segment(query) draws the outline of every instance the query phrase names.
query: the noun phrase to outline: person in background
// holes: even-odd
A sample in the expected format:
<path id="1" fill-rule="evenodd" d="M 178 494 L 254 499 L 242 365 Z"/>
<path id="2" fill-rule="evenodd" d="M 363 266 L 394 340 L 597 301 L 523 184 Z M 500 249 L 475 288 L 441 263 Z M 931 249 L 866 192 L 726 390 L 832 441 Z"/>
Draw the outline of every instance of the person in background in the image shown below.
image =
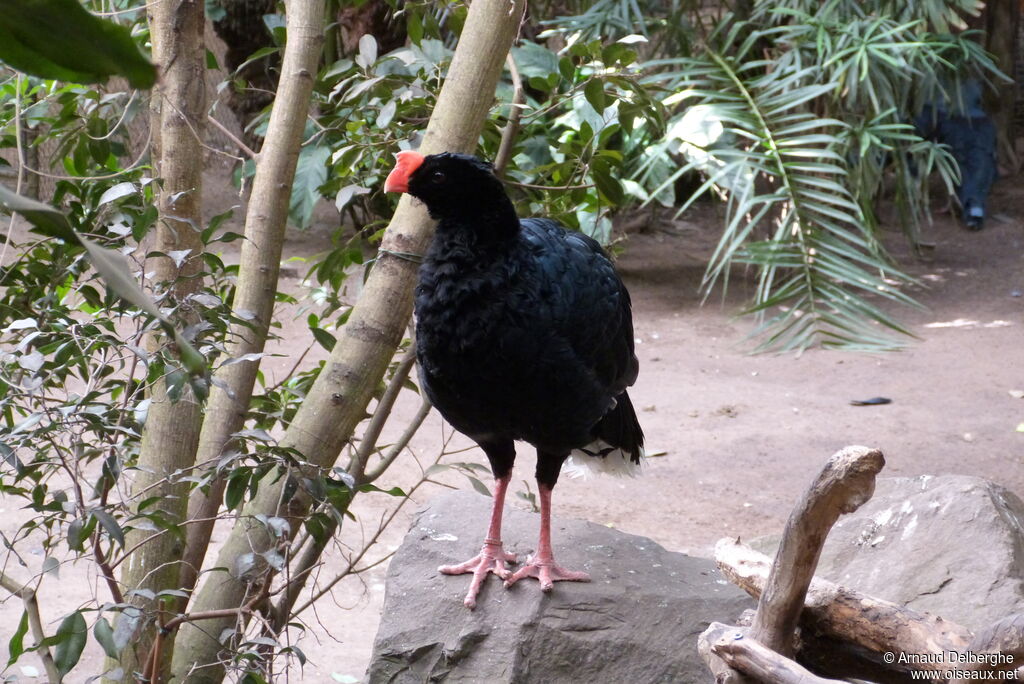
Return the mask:
<path id="1" fill-rule="evenodd" d="M 985 111 L 982 104 L 982 84 L 974 79 L 967 79 L 961 88 L 957 100 L 952 101 L 942 98 L 925 106 L 914 122 L 921 136 L 948 145 L 960 168 L 961 179 L 956 191 L 965 228 L 974 231 L 981 230 L 986 216 L 988 195 L 997 176 L 996 147 L 996 129 L 993 120 Z"/>

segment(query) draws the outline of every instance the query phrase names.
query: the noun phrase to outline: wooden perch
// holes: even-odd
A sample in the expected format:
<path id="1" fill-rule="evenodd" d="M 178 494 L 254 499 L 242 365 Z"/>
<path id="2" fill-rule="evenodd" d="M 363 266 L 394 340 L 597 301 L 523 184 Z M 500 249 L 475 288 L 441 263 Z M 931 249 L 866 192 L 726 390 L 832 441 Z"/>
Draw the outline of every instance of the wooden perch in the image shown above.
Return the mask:
<path id="1" fill-rule="evenodd" d="M 920 654 L 939 653 L 951 650 L 963 651 L 973 638 L 966 628 L 937 616 L 920 612 L 852 590 L 820 578 L 813 578 L 807 593 L 801 623 L 813 631 L 860 646 L 875 653 L 898 652 Z M 769 574 L 771 563 L 767 556 L 731 539 L 722 539 L 715 546 L 715 561 L 729 580 L 756 598 L 761 595 Z M 943 664 L 930 665 L 923 664 L 915 666 L 919 669 L 944 669 Z"/>
<path id="2" fill-rule="evenodd" d="M 849 446 L 834 454 L 802 497 L 788 519 L 776 557 L 759 601 L 756 617 L 750 631 L 750 637 L 787 657 L 792 657 L 795 631 L 806 593 L 814 574 L 825 538 L 840 515 L 854 511 L 870 499 L 874 491 L 875 477 L 885 464 L 881 451 L 859 446 Z"/>
<path id="3" fill-rule="evenodd" d="M 879 450 L 850 445 L 832 456 L 795 506 L 787 522 L 777 554 L 763 585 L 753 623 L 741 640 L 744 644 L 727 646 L 705 631 L 698 643 L 701 653 L 718 682 L 743 682 L 743 674 L 768 682 L 825 682 L 792 661 L 796 626 L 827 534 L 840 515 L 854 511 L 869 500 L 874 491 L 875 477 L 884 465 L 884 457 Z"/>
<path id="4" fill-rule="evenodd" d="M 875 477 L 885 463 L 881 452 L 863 447 L 848 447 L 832 456 L 791 513 L 774 561 L 734 539 L 719 540 L 715 550 L 716 563 L 729 580 L 760 601 L 748 628 L 713 623 L 698 639 L 698 650 L 719 684 L 739 684 L 753 680 L 775 684 L 820 684 L 840 681 L 824 679 L 791 660 L 795 647 L 797 621 L 804 630 L 800 635 L 805 661 L 832 675 L 863 677 L 874 682 L 904 682 L 909 671 L 930 672 L 937 682 L 973 680 L 983 671 L 1013 670 L 1024 665 L 1024 614 L 1011 615 L 974 635 L 967 628 L 934 615 L 916 611 L 813 576 L 826 536 L 840 515 L 856 510 L 872 496 Z"/>
<path id="5" fill-rule="evenodd" d="M 840 680 L 828 679 L 817 676 L 795 662 L 778 654 L 757 641 L 746 636 L 744 629 L 715 622 L 699 637 L 699 650 L 703 653 L 708 650 L 719 658 L 732 669 L 753 677 L 759 681 L 770 682 L 774 684 L 841 684 Z"/>

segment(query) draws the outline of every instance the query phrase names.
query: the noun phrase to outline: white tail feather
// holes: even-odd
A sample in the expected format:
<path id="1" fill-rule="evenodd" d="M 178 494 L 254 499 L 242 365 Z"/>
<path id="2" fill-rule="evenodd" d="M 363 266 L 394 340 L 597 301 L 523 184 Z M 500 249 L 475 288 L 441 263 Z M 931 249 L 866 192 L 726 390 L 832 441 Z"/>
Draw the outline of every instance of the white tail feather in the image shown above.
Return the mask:
<path id="1" fill-rule="evenodd" d="M 618 448 L 612 447 L 601 439 L 581 449 L 577 449 L 573 451 L 563 464 L 562 472 L 571 478 L 582 478 L 587 479 L 596 474 L 606 474 L 618 477 L 635 477 L 639 474 L 641 469 L 640 465 L 632 462 L 629 454 Z M 603 456 L 590 454 L 600 454 L 607 451 Z M 641 459 L 645 455 L 641 450 Z"/>

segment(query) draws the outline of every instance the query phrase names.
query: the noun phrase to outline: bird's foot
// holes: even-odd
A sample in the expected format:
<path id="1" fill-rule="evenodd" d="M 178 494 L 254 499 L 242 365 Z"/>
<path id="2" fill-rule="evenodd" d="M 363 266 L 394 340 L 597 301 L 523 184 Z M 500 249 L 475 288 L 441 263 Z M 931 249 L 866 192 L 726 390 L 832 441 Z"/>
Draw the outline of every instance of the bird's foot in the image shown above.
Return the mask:
<path id="1" fill-rule="evenodd" d="M 464 605 L 471 609 L 475 608 L 477 596 L 484 580 L 488 573 L 493 573 L 506 580 L 511 576 L 511 572 L 506 568 L 505 562 L 516 562 L 516 554 L 504 552 L 501 540 L 486 539 L 480 553 L 471 559 L 461 564 L 440 566 L 438 570 L 443 574 L 454 575 L 472 573 L 473 577 L 471 584 L 464 600 Z"/>
<path id="2" fill-rule="evenodd" d="M 590 582 L 590 575 L 584 572 L 569 570 L 558 565 L 550 558 L 545 559 L 539 558 L 535 555 L 530 557 L 525 565 L 505 579 L 504 587 L 508 588 L 521 579 L 531 577 L 539 580 L 541 591 L 546 593 L 552 591 L 554 581 L 571 581 Z"/>

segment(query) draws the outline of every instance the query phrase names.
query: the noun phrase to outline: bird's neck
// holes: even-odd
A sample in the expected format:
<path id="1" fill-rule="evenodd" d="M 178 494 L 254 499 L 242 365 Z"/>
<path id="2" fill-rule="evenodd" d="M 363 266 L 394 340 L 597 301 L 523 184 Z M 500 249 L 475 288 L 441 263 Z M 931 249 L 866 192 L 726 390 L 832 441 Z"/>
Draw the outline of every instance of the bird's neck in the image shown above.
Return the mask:
<path id="1" fill-rule="evenodd" d="M 453 214 L 439 217 L 437 232 L 439 237 L 454 238 L 478 249 L 499 248 L 513 240 L 519 235 L 520 223 L 513 204 L 508 198 L 503 196 L 499 201 L 492 201 L 483 206 L 467 207 L 467 211 L 459 211 Z"/>

